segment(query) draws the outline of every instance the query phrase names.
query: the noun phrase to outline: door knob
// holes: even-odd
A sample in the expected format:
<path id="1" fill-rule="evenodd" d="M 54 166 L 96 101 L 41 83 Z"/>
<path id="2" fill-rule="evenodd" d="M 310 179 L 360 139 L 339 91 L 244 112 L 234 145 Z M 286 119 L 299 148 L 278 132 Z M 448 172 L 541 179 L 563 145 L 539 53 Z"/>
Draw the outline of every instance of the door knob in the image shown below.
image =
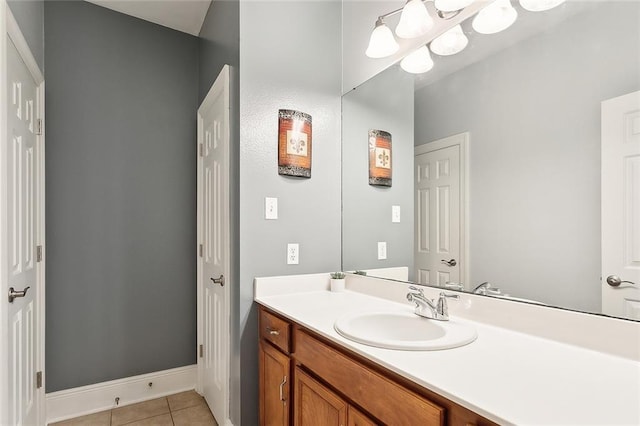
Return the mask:
<path id="1" fill-rule="evenodd" d="M 628 283 L 633 285 L 636 283 L 629 281 L 623 280 L 619 277 L 615 275 L 609 275 L 606 280 L 607 284 L 611 286 L 612 287 L 618 287 L 623 283 Z"/>
<path id="2" fill-rule="evenodd" d="M 224 276 L 221 274 L 219 278 L 210 278 L 211 280 L 214 284 L 218 284 L 222 287 L 224 287 L 225 281 Z"/>
<path id="3" fill-rule="evenodd" d="M 30 286 L 27 286 L 24 290 L 20 291 L 16 291 L 13 287 L 10 287 L 9 290 L 8 299 L 9 303 L 13 303 L 14 299 L 16 298 L 25 297 Z"/>
<path id="4" fill-rule="evenodd" d="M 443 259 L 442 261 L 441 259 L 441 263 L 445 264 L 451 267 L 455 267 L 457 265 L 457 261 L 454 259 L 447 260 L 449 261 Z"/>

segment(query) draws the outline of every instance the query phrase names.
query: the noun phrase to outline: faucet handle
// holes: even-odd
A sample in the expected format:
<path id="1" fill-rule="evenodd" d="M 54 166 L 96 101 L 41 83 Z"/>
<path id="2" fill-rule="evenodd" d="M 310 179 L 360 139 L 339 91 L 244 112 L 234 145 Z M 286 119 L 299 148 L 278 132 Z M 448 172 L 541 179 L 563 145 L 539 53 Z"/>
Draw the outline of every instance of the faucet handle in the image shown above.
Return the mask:
<path id="1" fill-rule="evenodd" d="M 415 291 L 419 292 L 422 296 L 424 292 L 425 291 L 421 288 L 418 288 L 412 285 L 413 286 L 409 286 L 409 289 Z"/>
<path id="2" fill-rule="evenodd" d="M 444 285 L 444 287 L 448 289 L 462 291 L 464 290 L 464 286 L 462 283 L 456 282 L 446 282 Z"/>
<path id="3" fill-rule="evenodd" d="M 460 296 L 457 294 L 449 294 L 442 292 L 439 295 L 440 298 L 453 298 L 458 299 Z"/>
<path id="4" fill-rule="evenodd" d="M 416 299 L 418 298 L 425 299 L 423 289 L 412 285 L 408 287 L 411 291 L 406 295 L 407 300 L 411 302 L 415 302 L 417 307 L 418 305 L 419 307 L 419 303 Z"/>
<path id="5" fill-rule="evenodd" d="M 448 318 L 448 305 L 446 299 L 449 298 L 459 299 L 460 296 L 457 294 L 449 294 L 442 292 L 441 292 L 438 299 L 437 306 L 437 310 L 438 314 Z"/>

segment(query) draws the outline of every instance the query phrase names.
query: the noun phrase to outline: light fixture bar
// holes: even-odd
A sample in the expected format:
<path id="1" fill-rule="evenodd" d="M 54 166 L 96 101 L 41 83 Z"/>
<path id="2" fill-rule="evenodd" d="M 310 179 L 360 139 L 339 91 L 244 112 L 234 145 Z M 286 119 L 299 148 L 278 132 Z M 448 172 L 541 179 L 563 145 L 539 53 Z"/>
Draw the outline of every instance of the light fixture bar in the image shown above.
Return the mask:
<path id="1" fill-rule="evenodd" d="M 378 20 L 383 20 L 391 16 L 393 16 L 401 12 L 403 12 L 402 11 L 404 7 L 397 9 L 387 13 L 378 17 Z M 423 0 L 423 2 L 425 1 L 427 0 Z"/>

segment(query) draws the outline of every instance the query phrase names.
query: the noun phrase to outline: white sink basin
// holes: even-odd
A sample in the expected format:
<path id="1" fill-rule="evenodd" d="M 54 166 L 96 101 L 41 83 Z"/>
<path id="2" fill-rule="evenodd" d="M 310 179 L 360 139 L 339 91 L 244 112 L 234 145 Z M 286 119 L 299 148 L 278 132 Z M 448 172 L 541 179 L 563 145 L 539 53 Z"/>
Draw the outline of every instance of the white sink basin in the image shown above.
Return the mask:
<path id="1" fill-rule="evenodd" d="M 428 319 L 418 316 L 411 312 L 387 312 L 370 312 L 349 314 L 337 320 L 334 325 L 335 330 L 344 337 L 359 343 L 382 348 L 401 350 L 436 350 L 449 349 L 465 345 L 474 341 L 477 336 L 476 330 L 470 325 L 453 320 L 443 321 Z"/>

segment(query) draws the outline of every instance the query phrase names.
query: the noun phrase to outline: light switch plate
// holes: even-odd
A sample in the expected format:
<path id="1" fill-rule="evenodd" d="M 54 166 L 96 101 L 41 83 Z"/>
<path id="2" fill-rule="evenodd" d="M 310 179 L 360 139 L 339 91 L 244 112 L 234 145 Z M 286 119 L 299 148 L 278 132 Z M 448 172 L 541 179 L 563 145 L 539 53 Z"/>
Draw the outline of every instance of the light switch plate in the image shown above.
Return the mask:
<path id="1" fill-rule="evenodd" d="M 265 200 L 265 219 L 270 220 L 274 220 L 278 218 L 278 199 L 276 198 L 270 197 L 266 197 Z"/>
<path id="2" fill-rule="evenodd" d="M 378 242 L 378 260 L 386 260 L 387 258 L 387 246 L 386 242 Z"/>
<path id="3" fill-rule="evenodd" d="M 401 209 L 399 205 L 393 205 L 392 208 L 392 223 L 400 223 L 401 211 Z"/>
<path id="4" fill-rule="evenodd" d="M 287 244 L 287 264 L 295 264 L 295 265 L 299 264 L 299 244 L 297 243 L 291 243 Z"/>

